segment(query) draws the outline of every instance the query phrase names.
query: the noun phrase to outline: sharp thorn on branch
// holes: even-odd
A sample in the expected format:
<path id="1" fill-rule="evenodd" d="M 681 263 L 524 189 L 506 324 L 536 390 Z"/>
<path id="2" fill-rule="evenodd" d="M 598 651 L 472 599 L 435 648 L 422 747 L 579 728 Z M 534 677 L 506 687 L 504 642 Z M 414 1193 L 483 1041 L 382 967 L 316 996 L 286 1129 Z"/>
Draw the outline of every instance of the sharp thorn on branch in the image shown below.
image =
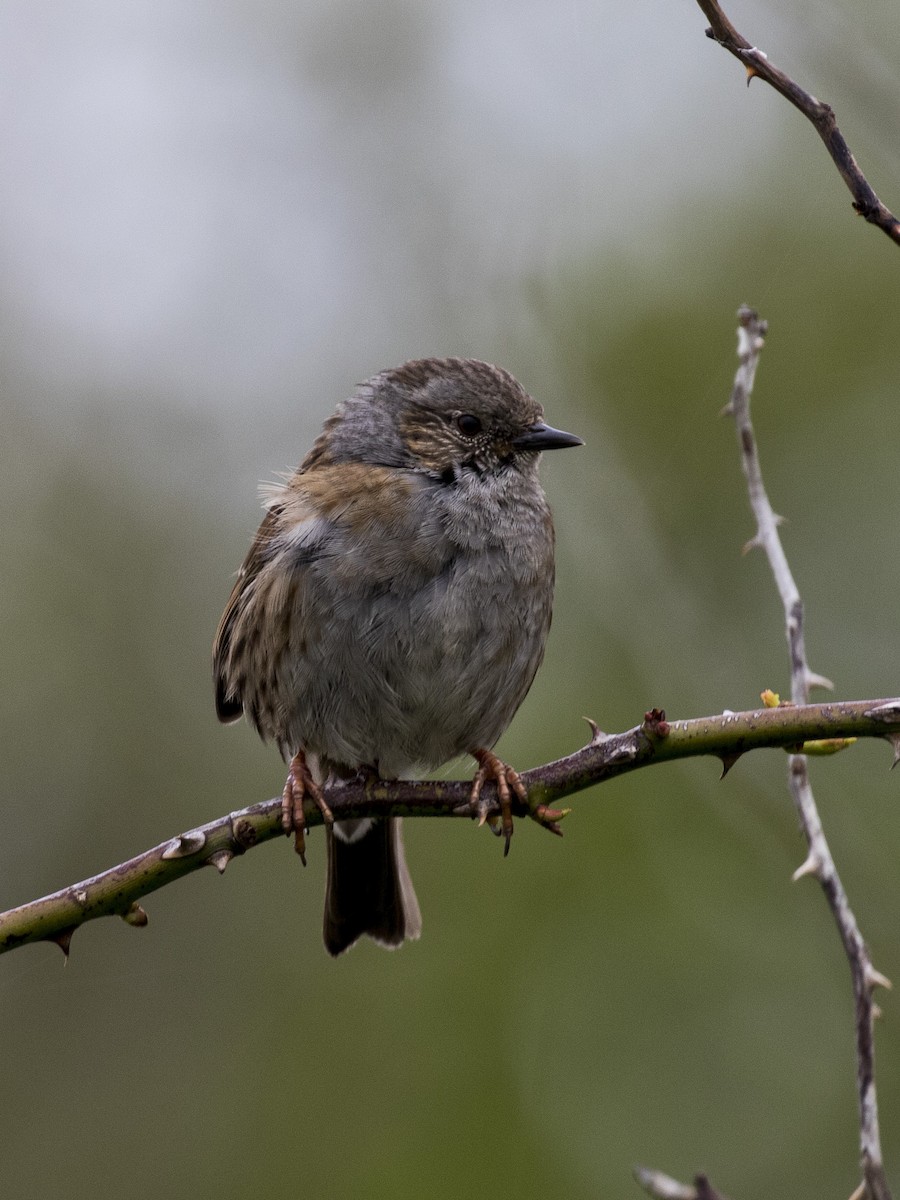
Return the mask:
<path id="1" fill-rule="evenodd" d="M 720 780 L 725 778 L 725 777 L 742 755 L 743 752 L 732 753 L 719 755 L 723 765 L 722 772 L 720 776 Z"/>
<path id="2" fill-rule="evenodd" d="M 796 882 L 806 876 L 818 876 L 821 870 L 821 861 L 817 854 L 811 851 L 805 861 L 792 874 L 792 882 Z"/>
<path id="3" fill-rule="evenodd" d="M 884 740 L 888 741 L 892 748 L 893 757 L 890 770 L 894 768 L 900 760 L 900 732 L 884 735 Z"/>
<path id="4" fill-rule="evenodd" d="M 742 556 L 745 556 L 753 550 L 760 548 L 763 543 L 758 533 L 745 542 L 741 550 Z"/>
<path id="5" fill-rule="evenodd" d="M 55 944 L 62 950 L 66 962 L 68 962 L 70 951 L 71 940 L 77 926 L 71 926 L 46 939 Z"/>
<path id="6" fill-rule="evenodd" d="M 833 691 L 835 686 L 832 680 L 822 675 L 807 669 L 805 673 L 805 680 L 808 687 L 813 688 L 819 688 L 825 690 Z"/>
<path id="7" fill-rule="evenodd" d="M 210 855 L 206 860 L 206 864 L 215 867 L 220 875 L 223 874 L 229 863 L 233 857 L 233 853 L 229 850 L 224 848 Z"/>
<path id="8" fill-rule="evenodd" d="M 149 919 L 147 914 L 140 904 L 133 902 L 125 912 L 121 913 L 122 918 L 127 924 L 138 928 L 145 927 L 148 923 Z"/>
<path id="9" fill-rule="evenodd" d="M 604 733 L 593 719 L 585 716 L 583 719 L 588 723 L 591 733 L 591 739 L 589 743 L 590 746 L 597 746 L 607 739 L 608 735 Z"/>
<path id="10" fill-rule="evenodd" d="M 865 981 L 870 990 L 880 987 L 886 990 L 892 990 L 892 982 L 884 975 L 874 967 L 871 963 L 867 963 L 864 971 Z"/>
<path id="11" fill-rule="evenodd" d="M 206 836 L 201 830 L 194 830 L 177 836 L 171 840 L 161 855 L 163 860 L 174 860 L 190 856 L 202 850 L 206 842 Z"/>

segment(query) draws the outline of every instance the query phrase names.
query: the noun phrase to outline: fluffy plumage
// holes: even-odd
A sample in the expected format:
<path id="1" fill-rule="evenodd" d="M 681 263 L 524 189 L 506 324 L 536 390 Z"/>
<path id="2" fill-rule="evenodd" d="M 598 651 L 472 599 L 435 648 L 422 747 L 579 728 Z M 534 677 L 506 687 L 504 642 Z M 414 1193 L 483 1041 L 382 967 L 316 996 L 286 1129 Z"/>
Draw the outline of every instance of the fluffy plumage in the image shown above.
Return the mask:
<path id="1" fill-rule="evenodd" d="M 296 473 L 281 488 L 269 490 L 266 513 L 219 624 L 213 652 L 217 713 L 224 722 L 244 714 L 264 739 L 274 740 L 287 760 L 308 761 L 314 780 L 351 775 L 364 767 L 387 779 L 435 767 L 463 753 L 489 749 L 509 724 L 541 662 L 551 617 L 554 571 L 552 519 L 537 474 L 539 450 L 579 444 L 579 439 L 544 426 L 541 408 L 506 371 L 474 360 L 427 358 L 374 376 L 339 406 Z M 364 932 L 391 946 L 419 935 L 421 919 L 403 856 L 398 823 L 344 822 L 329 831 L 329 877 L 324 935 L 328 949 L 337 954 Z"/>

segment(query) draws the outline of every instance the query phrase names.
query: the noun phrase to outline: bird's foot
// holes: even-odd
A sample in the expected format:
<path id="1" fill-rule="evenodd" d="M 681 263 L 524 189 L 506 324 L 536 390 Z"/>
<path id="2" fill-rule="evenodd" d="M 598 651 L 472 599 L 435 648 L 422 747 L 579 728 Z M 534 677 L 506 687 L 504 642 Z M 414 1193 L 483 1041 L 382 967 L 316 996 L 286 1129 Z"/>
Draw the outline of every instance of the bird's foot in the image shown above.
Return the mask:
<path id="1" fill-rule="evenodd" d="M 281 808 L 282 828 L 286 835 L 294 834 L 296 852 L 306 866 L 305 845 L 306 818 L 304 812 L 304 800 L 308 795 L 319 809 L 326 825 L 333 825 L 334 819 L 332 812 L 326 801 L 319 785 L 313 777 L 303 752 L 301 750 L 292 758 L 283 791 Z"/>
<path id="2" fill-rule="evenodd" d="M 493 832 L 505 838 L 504 857 L 508 854 L 514 828 L 512 816 L 512 794 L 523 804 L 527 804 L 527 791 L 519 774 L 490 751 L 483 749 L 477 749 L 471 752 L 480 766 L 473 780 L 469 800 L 469 808 L 473 816 L 478 818 L 479 826 L 487 823 Z M 497 785 L 497 798 L 496 802 L 484 798 L 482 794 L 484 783 L 492 779 Z M 496 810 L 499 805 L 499 818 Z"/>

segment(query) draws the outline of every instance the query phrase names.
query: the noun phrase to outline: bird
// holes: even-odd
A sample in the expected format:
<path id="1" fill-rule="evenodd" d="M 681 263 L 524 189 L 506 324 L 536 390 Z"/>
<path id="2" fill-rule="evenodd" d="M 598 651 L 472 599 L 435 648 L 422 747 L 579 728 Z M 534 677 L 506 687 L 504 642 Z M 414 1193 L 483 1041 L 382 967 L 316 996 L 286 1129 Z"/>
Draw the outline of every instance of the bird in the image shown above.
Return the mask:
<path id="1" fill-rule="evenodd" d="M 505 369 L 470 358 L 416 359 L 374 375 L 339 404 L 296 472 L 263 489 L 265 515 L 240 570 L 215 634 L 213 653 L 216 713 L 223 724 L 245 717 L 265 741 L 273 741 L 290 767 L 282 796 L 282 823 L 305 863 L 304 798 L 320 807 L 326 829 L 327 869 L 323 933 L 326 950 L 335 957 L 365 935 L 389 949 L 421 936 L 421 912 L 405 859 L 400 818 L 334 820 L 324 786 L 363 775 L 387 780 L 435 769 L 467 753 L 479 764 L 470 792 L 470 811 L 505 837 L 505 853 L 512 833 L 511 796 L 526 797 L 520 776 L 492 752 L 517 711 L 541 663 L 551 618 L 554 584 L 554 526 L 537 471 L 541 452 L 582 445 L 581 438 L 546 424 L 541 406 Z M 486 781 L 496 781 L 500 815 L 481 793 Z"/>

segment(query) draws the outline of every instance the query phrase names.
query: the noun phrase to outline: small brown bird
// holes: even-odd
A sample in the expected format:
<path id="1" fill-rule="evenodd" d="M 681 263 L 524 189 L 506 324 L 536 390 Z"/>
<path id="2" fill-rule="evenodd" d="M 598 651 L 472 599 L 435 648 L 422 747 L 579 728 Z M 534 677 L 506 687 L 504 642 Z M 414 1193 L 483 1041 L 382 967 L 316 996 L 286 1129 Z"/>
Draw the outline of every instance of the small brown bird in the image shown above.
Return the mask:
<path id="1" fill-rule="evenodd" d="M 406 865 L 399 819 L 333 822 L 320 785 L 367 771 L 385 779 L 432 769 L 466 752 L 480 764 L 470 793 L 474 814 L 489 815 L 480 793 L 485 780 L 496 780 L 507 847 L 512 829 L 510 790 L 525 798 L 519 775 L 490 752 L 527 693 L 541 660 L 550 623 L 554 580 L 554 530 L 538 474 L 540 451 L 580 445 L 580 438 L 545 425 L 541 408 L 509 373 L 483 362 L 451 358 L 413 361 L 370 378 L 328 419 L 312 450 L 286 484 L 267 490 L 266 512 L 221 619 L 212 651 L 217 713 L 223 723 L 245 716 L 264 739 L 275 741 L 290 766 L 283 797 L 283 824 L 304 854 L 303 797 L 314 799 L 326 821 L 329 856 L 323 935 L 328 952 L 336 956 L 364 934 L 390 948 L 421 935 L 421 913 Z"/>

